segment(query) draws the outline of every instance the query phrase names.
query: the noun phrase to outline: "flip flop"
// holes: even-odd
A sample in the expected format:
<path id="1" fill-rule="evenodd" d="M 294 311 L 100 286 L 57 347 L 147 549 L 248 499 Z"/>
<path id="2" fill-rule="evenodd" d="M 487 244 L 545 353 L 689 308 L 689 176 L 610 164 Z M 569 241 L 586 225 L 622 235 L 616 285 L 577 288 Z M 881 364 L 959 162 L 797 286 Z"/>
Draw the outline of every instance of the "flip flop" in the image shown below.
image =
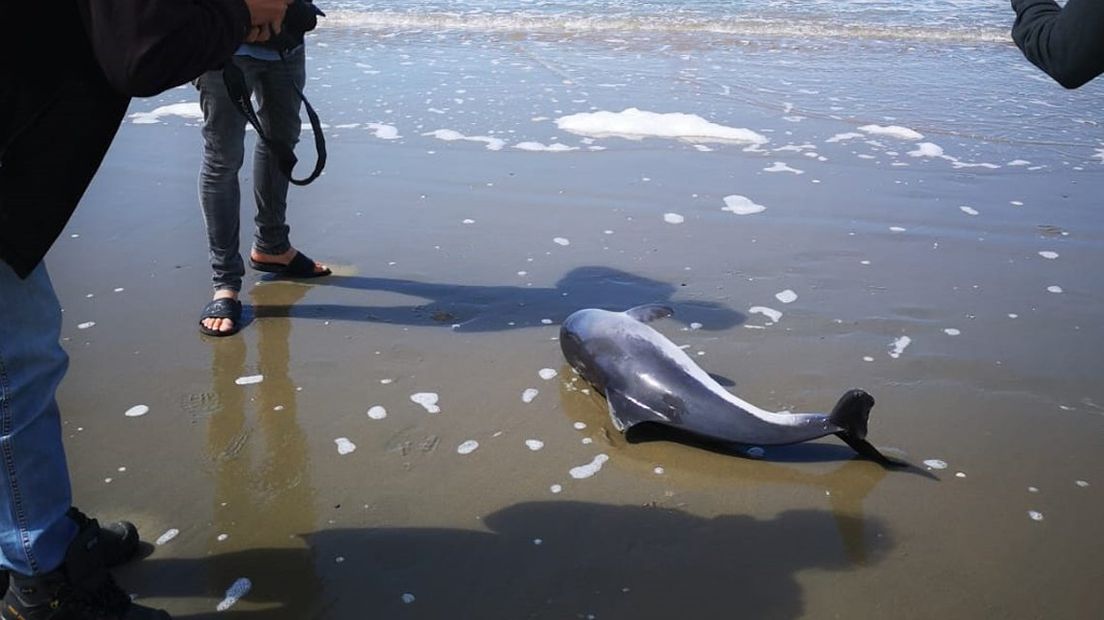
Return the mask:
<path id="1" fill-rule="evenodd" d="M 330 275 L 332 271 L 327 267 L 321 271 L 315 271 L 315 262 L 300 251 L 287 265 L 277 263 L 257 261 L 250 258 L 250 266 L 255 270 L 268 273 L 272 273 L 294 278 L 312 278 Z"/>
<path id="2" fill-rule="evenodd" d="M 211 301 L 204 307 L 200 319 L 199 326 L 200 332 L 206 335 L 216 337 L 223 337 L 232 335 L 238 332 L 241 327 L 242 305 L 240 301 L 229 298 L 219 298 Z M 203 323 L 203 319 L 216 318 L 229 319 L 233 321 L 233 328 L 228 331 L 221 331 L 208 328 Z"/>

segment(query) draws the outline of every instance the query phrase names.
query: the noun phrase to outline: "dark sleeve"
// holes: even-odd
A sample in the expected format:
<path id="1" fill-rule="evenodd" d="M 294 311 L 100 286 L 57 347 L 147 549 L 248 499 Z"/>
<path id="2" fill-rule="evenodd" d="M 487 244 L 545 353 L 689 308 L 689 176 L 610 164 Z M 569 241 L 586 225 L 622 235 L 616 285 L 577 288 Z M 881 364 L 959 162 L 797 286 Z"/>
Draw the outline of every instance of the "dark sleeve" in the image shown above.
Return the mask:
<path id="1" fill-rule="evenodd" d="M 221 66 L 244 40 L 250 26 L 250 15 L 244 0 L 78 0 L 86 30 L 91 41 L 96 59 L 111 85 L 120 92 L 132 96 L 150 96 L 194 79 L 207 70 Z"/>
<path id="2" fill-rule="evenodd" d="M 1104 72 L 1104 0 L 1070 0 L 1063 9 L 1052 0 L 1010 0 L 1017 17 L 1012 29 L 1012 38 L 1028 59 L 1064 87 L 1071 89 L 1077 88 Z"/>

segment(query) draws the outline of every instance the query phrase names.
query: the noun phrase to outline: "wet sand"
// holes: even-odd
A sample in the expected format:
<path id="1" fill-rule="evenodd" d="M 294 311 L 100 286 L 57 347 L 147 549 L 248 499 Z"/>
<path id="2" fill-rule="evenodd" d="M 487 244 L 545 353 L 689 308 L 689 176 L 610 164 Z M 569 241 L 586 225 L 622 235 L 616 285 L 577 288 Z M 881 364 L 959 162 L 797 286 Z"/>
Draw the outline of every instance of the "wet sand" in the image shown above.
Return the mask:
<path id="1" fill-rule="evenodd" d="M 1104 389 L 1101 385 L 1104 226 L 1098 214 L 1104 167 L 1082 148 L 1007 141 L 962 116 L 953 136 L 937 136 L 959 158 L 1000 163 L 998 168 L 959 168 L 940 158 L 906 156 L 916 145 L 884 137 L 826 141 L 859 123 L 813 115 L 795 124 L 779 101 L 717 99 L 728 124 L 767 132 L 772 141 L 759 153 L 719 143 L 704 151 L 674 140 L 581 139 L 536 121 L 533 136 L 522 135 L 543 88 L 580 89 L 534 60 L 532 78 L 493 106 L 431 124 L 418 85 L 449 81 L 428 58 L 442 49 L 409 42 L 390 59 L 405 77 L 377 99 L 337 45 L 316 49 L 316 105 L 329 124 L 330 163 L 322 180 L 290 194 L 294 244 L 335 268 L 336 276 L 306 284 L 246 276 L 250 323 L 233 339 L 206 339 L 195 329 L 210 279 L 196 189 L 201 140 L 194 120 L 125 125 L 77 215 L 48 259 L 64 308 L 71 370 L 60 394 L 76 503 L 102 519 L 130 517 L 149 541 L 178 532 L 117 576 L 130 592 L 183 618 L 559 618 L 1092 617 L 1104 609 L 1101 524 L 1104 515 Z M 747 401 L 771 410 L 825 411 L 846 388 L 862 387 L 875 396 L 869 440 L 931 474 L 885 471 L 832 438 L 749 457 L 661 439 L 630 444 L 611 427 L 603 400 L 573 378 L 556 343 L 559 322 L 578 307 L 623 308 L 652 301 L 670 304 L 677 314 L 655 325 Z M 556 138 L 580 151 L 530 152 L 421 135 L 444 127 L 479 136 L 496 123 L 509 143 Z M 540 101 L 549 118 L 589 109 L 557 91 L 558 102 Z M 767 210 L 749 216 L 722 210 L 731 195 L 744 195 Z M 140 112 L 195 96 L 184 88 L 131 107 Z M 899 125 L 936 112 L 901 103 Z M 1024 98 L 1059 96 L 1038 81 L 1026 81 Z M 393 124 L 402 139 L 378 138 L 367 122 Z M 608 456 L 594 475 L 576 480 L 570 471 Z M 437 414 L 410 398 L 421 392 L 437 394 Z M 226 598 L 240 578 L 251 582 L 240 601 Z M 635 101 L 598 101 L 594 106 L 618 111 Z M 1093 124 L 1080 139 L 1083 146 L 1103 137 Z M 687 98 L 660 111 L 691 111 Z M 777 161 L 803 171 L 768 173 Z M 125 416 L 136 404 L 150 407 L 145 416 Z M 486 92 L 503 92 L 500 84 L 475 81 Z M 306 133 L 299 155 L 313 161 Z M 776 322 L 753 306 L 782 312 Z M 659 87 L 638 94 L 663 100 Z"/>

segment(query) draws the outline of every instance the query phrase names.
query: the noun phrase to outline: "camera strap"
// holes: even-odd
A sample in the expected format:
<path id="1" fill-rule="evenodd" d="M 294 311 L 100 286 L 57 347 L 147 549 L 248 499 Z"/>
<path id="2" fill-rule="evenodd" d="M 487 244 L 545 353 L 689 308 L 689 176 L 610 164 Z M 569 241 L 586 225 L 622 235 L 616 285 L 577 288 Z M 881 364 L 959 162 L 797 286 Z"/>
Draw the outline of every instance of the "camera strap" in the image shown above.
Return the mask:
<path id="1" fill-rule="evenodd" d="M 321 174 L 326 162 L 327 156 L 324 136 L 318 115 L 298 87 L 294 87 L 306 110 L 312 128 L 317 155 L 315 166 L 310 175 L 302 179 L 297 179 L 292 176 L 292 171 L 298 160 L 290 145 L 273 140 L 266 136 L 252 103 L 250 92 L 243 73 L 233 60 L 229 60 L 222 69 L 223 79 L 229 96 L 237 109 L 255 129 L 260 139 L 264 141 L 276 156 L 278 166 L 293 185 L 304 186 L 312 182 Z M 286 58 L 281 50 L 280 58 L 286 65 Z"/>

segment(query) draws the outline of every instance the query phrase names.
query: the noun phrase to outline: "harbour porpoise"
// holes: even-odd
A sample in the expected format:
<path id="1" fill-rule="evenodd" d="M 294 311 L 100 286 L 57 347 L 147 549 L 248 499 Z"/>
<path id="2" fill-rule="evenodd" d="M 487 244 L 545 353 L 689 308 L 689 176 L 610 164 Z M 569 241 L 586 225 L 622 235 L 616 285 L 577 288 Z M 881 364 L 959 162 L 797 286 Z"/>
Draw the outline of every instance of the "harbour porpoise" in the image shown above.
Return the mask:
<path id="1" fill-rule="evenodd" d="M 830 413 L 795 413 L 766 411 L 739 398 L 724 388 L 681 349 L 646 323 L 673 315 L 673 309 L 660 305 L 643 305 L 621 312 L 589 308 L 576 311 L 563 322 L 560 332 L 560 343 L 564 356 L 573 369 L 606 398 L 613 424 L 622 433 L 641 423 L 655 423 L 710 440 L 722 442 L 765 446 L 799 443 L 834 434 L 862 456 L 887 467 L 907 467 L 911 465 L 884 456 L 866 440 L 869 414 L 874 404 L 874 398 L 861 389 L 851 389 L 844 393 Z"/>

